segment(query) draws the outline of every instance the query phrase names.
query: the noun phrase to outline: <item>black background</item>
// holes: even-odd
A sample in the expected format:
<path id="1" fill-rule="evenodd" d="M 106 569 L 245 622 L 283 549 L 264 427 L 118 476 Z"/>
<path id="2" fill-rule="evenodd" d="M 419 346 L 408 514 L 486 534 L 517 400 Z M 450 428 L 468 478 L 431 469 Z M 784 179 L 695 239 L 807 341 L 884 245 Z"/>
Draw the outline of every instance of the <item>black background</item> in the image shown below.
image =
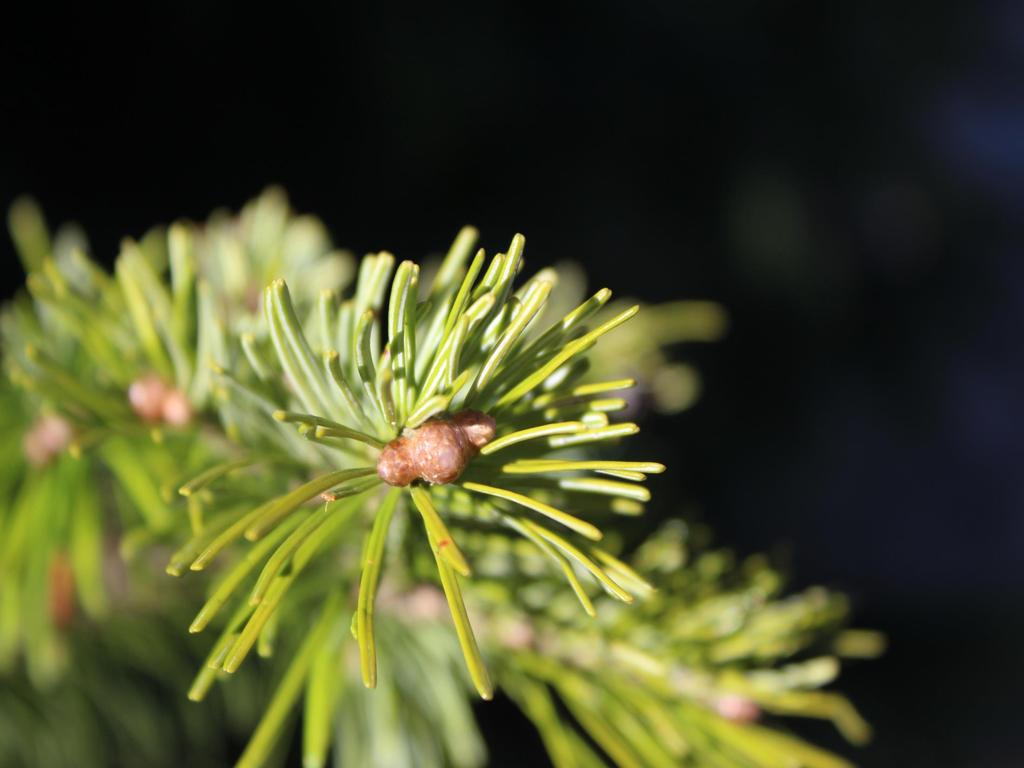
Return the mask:
<path id="1" fill-rule="evenodd" d="M 3 138 L 0 142 L 0 206 L 27 191 L 41 200 L 52 223 L 74 218 L 87 228 L 96 254 L 111 259 L 120 237 L 181 215 L 199 218 L 218 205 L 236 207 L 271 181 L 286 186 L 297 209 L 322 215 L 338 242 L 360 252 L 385 248 L 410 259 L 443 250 L 461 223 L 477 224 L 490 251 L 523 230 L 531 267 L 568 257 L 585 262 L 594 282 L 643 299 L 713 298 L 730 308 L 733 328 L 725 343 L 688 351 L 706 373 L 707 394 L 694 411 L 649 427 L 673 471 L 655 489 L 664 513 L 674 497 L 693 507 L 738 551 L 786 550 L 796 584 L 824 583 L 852 593 L 859 623 L 887 631 L 892 649 L 881 662 L 855 665 L 841 681 L 878 730 L 871 747 L 844 752 L 867 766 L 1007 766 L 1024 764 L 1020 722 L 1024 520 L 1024 417 L 1022 199 L 1024 192 L 1024 10 L 1013 2 L 931 3 L 852 2 L 664 3 L 497 4 L 400 12 L 383 4 L 362 8 L 158 3 L 107 16 L 85 3 L 66 11 L 42 4 L 0 24 Z M 481 710 L 498 766 L 533 761 L 537 740 L 506 705 Z M 1 253 L 11 292 L 21 278 L 6 240 Z M 810 727 L 811 735 L 843 750 L 827 728 Z"/>

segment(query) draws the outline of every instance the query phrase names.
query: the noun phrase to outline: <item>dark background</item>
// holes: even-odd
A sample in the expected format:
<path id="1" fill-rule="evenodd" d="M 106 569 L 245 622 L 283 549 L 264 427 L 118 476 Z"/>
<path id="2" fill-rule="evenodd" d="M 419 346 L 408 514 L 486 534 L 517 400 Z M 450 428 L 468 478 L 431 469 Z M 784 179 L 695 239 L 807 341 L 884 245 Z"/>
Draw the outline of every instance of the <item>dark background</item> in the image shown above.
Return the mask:
<path id="1" fill-rule="evenodd" d="M 734 321 L 726 342 L 691 352 L 706 374 L 707 394 L 695 410 L 652 427 L 651 438 L 671 448 L 660 496 L 699 505 L 721 540 L 745 552 L 787 549 L 796 584 L 825 583 L 851 592 L 860 624 L 886 630 L 892 646 L 884 660 L 854 666 L 841 680 L 878 731 L 871 747 L 844 752 L 865 766 L 1007 766 L 1024 764 L 1020 721 L 1024 522 L 1024 411 L 1022 199 L 1024 192 L 1024 6 L 1015 3 L 769 2 L 678 3 L 658 2 L 470 6 L 397 15 L 383 8 L 307 10 L 294 2 L 267 12 L 248 4 L 162 3 L 106 17 L 86 3 L 65 12 L 46 5 L 0 24 L 3 140 L 0 144 L 0 206 L 27 191 L 41 200 L 52 223 L 73 218 L 84 225 L 99 256 L 112 258 L 119 238 L 181 215 L 199 218 L 218 205 L 236 207 L 270 181 L 284 184 L 298 209 L 322 215 L 338 242 L 360 252 L 384 247 L 411 259 L 443 249 L 463 222 L 479 225 L 489 250 L 500 248 L 517 229 L 527 234 L 531 267 L 570 257 L 585 262 L 595 282 L 644 299 L 712 298 L 727 305 Z M 499 703 L 482 715 L 499 765 L 527 763 L 536 738 Z M 0 247 L 10 293 L 20 279 L 9 242 Z M 825 726 L 811 734 L 842 749 Z"/>

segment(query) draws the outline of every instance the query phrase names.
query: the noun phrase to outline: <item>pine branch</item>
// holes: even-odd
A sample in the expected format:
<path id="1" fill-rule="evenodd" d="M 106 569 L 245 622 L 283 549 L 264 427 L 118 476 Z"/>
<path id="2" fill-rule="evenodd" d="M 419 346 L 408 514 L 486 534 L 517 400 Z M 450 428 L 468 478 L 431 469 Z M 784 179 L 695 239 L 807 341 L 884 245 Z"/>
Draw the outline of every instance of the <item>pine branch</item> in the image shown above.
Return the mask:
<path id="1" fill-rule="evenodd" d="M 12 435 L 27 431 L 24 447 L 9 438 L 0 486 L 14 501 L 0 514 L 0 661 L 10 670 L 21 653 L 37 686 L 59 678 L 69 594 L 101 626 L 115 598 L 104 582 L 105 538 L 119 537 L 123 555 L 144 564 L 157 544 L 173 544 L 166 573 L 212 572 L 159 587 L 186 596 L 199 578 L 209 593 L 196 604 L 189 631 L 216 634 L 187 696 L 202 701 L 217 681 L 230 682 L 255 648 L 282 676 L 239 765 L 270 763 L 291 714 L 302 705 L 305 763 L 323 766 L 330 745 L 347 765 L 482 764 L 484 753 L 465 696 L 470 687 L 484 700 L 503 689 L 535 724 L 556 765 L 782 764 L 843 765 L 838 759 L 750 721 L 765 713 L 828 718 L 854 743 L 869 731 L 844 698 L 820 690 L 838 671 L 835 653 L 804 657 L 838 630 L 846 611 L 842 598 L 818 590 L 782 599 L 777 574 L 763 566 L 733 572 L 719 552 L 689 562 L 682 529 L 671 528 L 624 558 L 617 543 L 652 497 L 645 481 L 666 466 L 626 454 L 645 403 L 667 412 L 687 407 L 700 389 L 695 372 L 668 359 L 667 345 L 717 339 L 727 323 L 719 307 L 699 301 L 652 308 L 612 304 L 608 288 L 586 296 L 574 271 L 543 270 L 521 283 L 525 238 L 488 259 L 472 228 L 463 228 L 439 265 L 399 262 L 385 251 L 356 261 L 331 246 L 320 222 L 291 212 L 281 191 L 271 188 L 234 217 L 217 213 L 203 226 L 182 221 L 123 244 L 111 275 L 91 259 L 82 240 L 50 236 L 32 203 L 19 202 L 9 217 L 30 290 L 0 315 L 5 371 L 27 394 L 0 393 L 24 410 Z M 867 653 L 878 641 L 864 633 L 838 635 L 837 644 Z M 132 575 L 131 590 L 146 589 L 160 577 L 153 569 Z"/>

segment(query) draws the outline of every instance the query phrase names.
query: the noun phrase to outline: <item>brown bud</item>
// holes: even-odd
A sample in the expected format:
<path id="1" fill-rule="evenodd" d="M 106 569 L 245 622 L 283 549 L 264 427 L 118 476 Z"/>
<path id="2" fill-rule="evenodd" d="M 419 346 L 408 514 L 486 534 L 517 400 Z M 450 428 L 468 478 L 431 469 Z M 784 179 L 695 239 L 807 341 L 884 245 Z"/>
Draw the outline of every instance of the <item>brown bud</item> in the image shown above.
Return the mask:
<path id="1" fill-rule="evenodd" d="M 379 477 L 392 486 L 406 486 L 418 478 L 433 484 L 451 483 L 460 476 L 472 458 L 494 437 L 496 426 L 493 418 L 478 411 L 466 410 L 447 418 L 431 419 L 415 430 L 407 430 L 405 434 L 388 444 L 379 455 L 377 469 Z"/>
<path id="2" fill-rule="evenodd" d="M 25 434 L 23 438 L 23 450 L 26 457 L 33 466 L 42 466 L 48 463 L 65 450 L 70 443 L 73 435 L 71 425 L 61 417 L 54 415 L 46 415 L 39 418 Z"/>
<path id="3" fill-rule="evenodd" d="M 128 398 L 133 410 L 142 421 L 153 423 L 160 421 L 162 417 L 163 402 L 169 389 L 161 378 L 154 374 L 147 374 L 134 381 L 130 386 L 128 392 Z"/>
<path id="4" fill-rule="evenodd" d="M 379 477 L 387 483 L 394 486 L 407 486 L 418 477 L 418 470 L 413 462 L 408 444 L 410 438 L 400 437 L 386 445 L 378 457 L 377 470 Z"/>
<path id="5" fill-rule="evenodd" d="M 192 410 L 186 396 L 180 391 L 176 389 L 172 389 L 167 392 L 164 398 L 161 409 L 161 415 L 164 421 L 168 424 L 179 427 L 187 425 L 192 420 Z"/>
<path id="6" fill-rule="evenodd" d="M 193 414 L 191 406 L 185 394 L 179 390 L 172 387 L 155 374 L 146 374 L 132 383 L 128 391 L 128 398 L 133 410 L 142 421 L 149 423 L 163 422 L 172 426 L 185 426 L 191 421 Z"/>
<path id="7" fill-rule="evenodd" d="M 715 710 L 722 717 L 735 722 L 750 722 L 758 719 L 761 713 L 757 703 L 746 697 L 735 694 L 725 694 L 718 698 L 715 704 Z"/>
<path id="8" fill-rule="evenodd" d="M 469 441 L 478 451 L 494 439 L 496 431 L 496 424 L 494 419 L 486 414 L 473 410 L 464 410 L 452 416 L 452 423 L 461 428 Z"/>

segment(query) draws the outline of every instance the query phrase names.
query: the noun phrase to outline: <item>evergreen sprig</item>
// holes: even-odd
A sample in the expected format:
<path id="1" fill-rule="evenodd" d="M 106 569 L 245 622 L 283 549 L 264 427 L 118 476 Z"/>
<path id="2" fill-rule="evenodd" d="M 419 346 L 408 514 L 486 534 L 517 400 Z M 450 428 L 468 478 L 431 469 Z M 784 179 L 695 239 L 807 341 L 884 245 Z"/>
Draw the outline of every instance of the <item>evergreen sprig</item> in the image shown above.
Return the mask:
<path id="1" fill-rule="evenodd" d="M 615 533 L 651 499 L 644 481 L 664 465 L 622 456 L 622 442 L 639 428 L 628 419 L 648 397 L 659 412 L 691 404 L 700 386 L 694 370 L 670 361 L 665 348 L 680 341 L 717 339 L 726 324 L 720 308 L 700 301 L 653 308 L 612 304 L 608 288 L 574 300 L 581 281 L 574 269 L 544 269 L 522 282 L 524 238 L 488 259 L 471 227 L 463 228 L 440 263 L 415 264 L 380 252 L 358 261 L 332 248 L 321 223 L 292 213 L 281 191 L 271 189 L 235 216 L 219 212 L 203 225 L 179 222 L 124 242 L 111 274 L 89 258 L 84 238 L 69 229 L 52 238 L 34 205 L 19 201 L 9 218 L 30 289 L 0 317 L 6 372 L 27 392 L 25 425 L 60 419 L 61 433 L 32 428 L 39 465 L 18 461 L 0 480 L 23 500 L 4 508 L 0 637 L 9 664 L 23 648 L 38 686 L 60 675 L 39 638 L 58 624 L 37 621 L 40 601 L 57 581 L 41 579 L 40 563 L 71 550 L 64 581 L 101 627 L 110 605 L 98 541 L 117 537 L 135 588 L 155 579 L 150 552 L 171 545 L 165 572 L 212 571 L 189 631 L 218 630 L 187 696 L 201 701 L 219 679 L 234 676 L 251 652 L 267 658 L 279 681 L 238 764 L 255 767 L 271 761 L 289 718 L 302 701 L 304 764 L 324 766 L 331 744 L 343 765 L 480 765 L 485 755 L 464 696 L 467 683 L 485 700 L 503 688 L 535 723 L 556 765 L 780 765 L 839 766 L 839 759 L 750 721 L 766 713 L 829 717 L 854 742 L 868 731 L 844 698 L 817 690 L 837 673 L 836 654 L 803 657 L 839 630 L 846 611 L 841 598 L 818 590 L 784 599 L 777 573 L 755 562 L 735 572 L 722 552 L 687 558 L 685 537 L 673 527 L 625 557 Z M 844 646 L 871 646 L 874 636 L 847 634 Z M 386 468 L 390 459 L 409 471 L 404 480 Z M 115 611 L 130 610 L 131 600 L 115 600 Z M 37 504 L 45 491 L 61 504 Z"/>
<path id="2" fill-rule="evenodd" d="M 620 766 L 804 765 L 810 768 L 849 768 L 848 761 L 755 722 L 767 716 L 798 716 L 831 720 L 848 741 L 859 745 L 870 738 L 870 728 L 844 696 L 821 690 L 838 676 L 841 657 L 870 657 L 880 653 L 885 642 L 877 633 L 842 629 L 848 608 L 843 597 L 818 588 L 784 596 L 782 575 L 759 556 L 738 564 L 730 551 L 709 549 L 687 526 L 677 522 L 667 525 L 638 548 L 630 565 L 616 565 L 625 579 L 644 571 L 655 586 L 634 609 L 624 610 L 613 604 L 599 606 L 600 623 L 582 622 L 548 584 L 532 589 L 519 617 L 507 608 L 517 573 L 529 570 L 529 551 L 512 553 L 482 577 L 494 579 L 483 614 L 488 642 L 502 647 L 497 680 L 537 726 L 557 767 L 586 764 L 588 749 L 578 737 L 581 731 Z"/>
<path id="3" fill-rule="evenodd" d="M 336 538 L 355 535 L 349 518 L 370 507 L 379 509 L 364 542 L 355 630 L 362 662 L 364 685 L 375 686 L 374 599 L 390 523 L 398 504 L 412 507 L 420 516 L 472 679 L 482 698 L 492 698 L 493 688 L 470 625 L 459 579 L 471 576 L 469 561 L 447 527 L 431 484 L 416 482 L 399 495 L 378 496 L 377 456 L 385 444 L 431 420 L 472 406 L 494 417 L 498 438 L 484 447 L 444 497 L 444 504 L 469 510 L 479 525 L 513 531 L 581 565 L 614 596 L 629 602 L 633 596 L 597 563 L 589 542 L 600 540 L 602 531 L 578 514 L 634 513 L 650 495 L 638 482 L 665 467 L 655 462 L 585 460 L 573 457 L 574 449 L 635 433 L 635 424 L 611 425 L 607 415 L 625 404 L 602 396 L 633 385 L 627 380 L 581 384 L 583 352 L 638 311 L 636 305 L 589 329 L 586 324 L 612 295 L 605 288 L 544 329 L 535 331 L 554 277 L 546 272 L 514 290 L 513 282 L 520 269 L 524 240 L 520 235 L 484 269 L 485 255 L 481 249 L 467 266 L 475 235 L 469 228 L 460 233 L 421 302 L 417 299 L 419 266 L 407 261 L 396 267 L 389 253 L 374 255 L 363 261 L 353 296 L 340 302 L 331 291 L 320 295 L 311 332 L 305 333 L 285 282 L 273 281 L 262 294 L 269 343 L 260 369 L 277 372 L 276 392 L 248 391 L 281 407 L 260 415 L 293 426 L 321 450 L 308 453 L 313 467 L 331 469 L 235 518 L 223 528 L 204 529 L 185 545 L 192 570 L 201 570 L 223 549 L 242 537 L 257 542 L 299 517 L 270 547 L 248 598 L 252 613 L 217 644 L 230 642 L 221 666 L 229 673 L 237 669 L 301 570 Z M 226 576 L 191 629 L 201 630 L 244 578 L 235 570 Z M 591 601 L 570 567 L 566 572 L 586 611 L 592 612 Z M 303 504 L 321 496 L 330 500 L 310 512 Z M 238 568 L 251 569 L 257 564 L 247 557 Z M 245 387 L 242 376 L 233 377 L 234 386 Z"/>

